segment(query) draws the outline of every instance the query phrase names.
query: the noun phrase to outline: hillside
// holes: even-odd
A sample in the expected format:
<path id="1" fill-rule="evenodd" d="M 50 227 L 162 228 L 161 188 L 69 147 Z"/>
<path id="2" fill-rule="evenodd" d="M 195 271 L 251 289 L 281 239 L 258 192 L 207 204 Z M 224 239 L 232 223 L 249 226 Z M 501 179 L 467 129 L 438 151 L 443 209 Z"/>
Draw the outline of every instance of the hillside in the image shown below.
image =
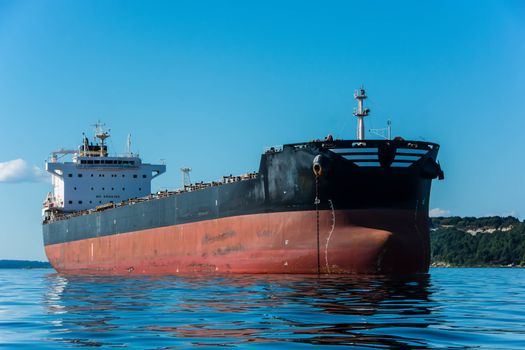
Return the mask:
<path id="1" fill-rule="evenodd" d="M 431 230 L 430 234 L 432 251 L 431 255 L 433 266 L 443 266 L 525 266 L 525 222 L 521 222 L 515 217 L 499 217 L 495 216 L 478 218 L 470 217 L 440 217 L 431 219 Z"/>

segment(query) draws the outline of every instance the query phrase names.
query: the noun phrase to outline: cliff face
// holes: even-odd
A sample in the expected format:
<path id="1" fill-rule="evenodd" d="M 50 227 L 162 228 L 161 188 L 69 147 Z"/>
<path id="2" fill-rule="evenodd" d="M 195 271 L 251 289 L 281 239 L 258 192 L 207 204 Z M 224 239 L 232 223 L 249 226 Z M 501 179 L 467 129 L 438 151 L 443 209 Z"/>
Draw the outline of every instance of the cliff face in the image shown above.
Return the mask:
<path id="1" fill-rule="evenodd" d="M 479 218 L 469 217 L 440 217 L 431 219 L 431 257 L 433 266 L 525 266 L 525 223 L 513 217 L 501 217 L 496 216 Z"/>

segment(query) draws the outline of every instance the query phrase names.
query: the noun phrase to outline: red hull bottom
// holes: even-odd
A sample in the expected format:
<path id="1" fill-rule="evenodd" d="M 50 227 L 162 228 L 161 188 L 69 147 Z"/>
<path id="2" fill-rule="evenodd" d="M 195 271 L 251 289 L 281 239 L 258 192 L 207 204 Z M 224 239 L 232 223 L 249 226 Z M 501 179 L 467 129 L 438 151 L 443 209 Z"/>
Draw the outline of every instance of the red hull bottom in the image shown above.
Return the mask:
<path id="1" fill-rule="evenodd" d="M 376 211 L 319 211 L 319 250 L 318 248 L 316 211 L 258 214 L 224 218 L 87 239 L 45 246 L 46 253 L 51 264 L 59 273 L 74 274 L 118 275 L 140 274 L 149 275 L 168 275 L 202 273 L 298 273 L 302 274 L 329 273 L 421 272 L 428 270 L 428 241 L 418 228 L 413 211 L 400 211 L 393 213 L 390 209 L 388 213 Z M 356 216 L 359 222 L 389 220 L 390 231 L 372 228 L 368 225 L 354 225 Z"/>

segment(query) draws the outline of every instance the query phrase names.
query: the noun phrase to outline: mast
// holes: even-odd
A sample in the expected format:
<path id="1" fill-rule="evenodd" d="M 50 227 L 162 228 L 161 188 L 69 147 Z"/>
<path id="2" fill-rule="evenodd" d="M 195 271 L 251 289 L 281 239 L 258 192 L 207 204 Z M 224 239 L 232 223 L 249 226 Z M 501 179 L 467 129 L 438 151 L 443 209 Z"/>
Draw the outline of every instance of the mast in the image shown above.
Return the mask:
<path id="1" fill-rule="evenodd" d="M 183 189 L 187 189 L 185 188 L 191 186 L 190 173 L 192 169 L 188 167 L 183 167 L 179 170 L 181 170 L 182 176 L 182 183 Z"/>
<path id="2" fill-rule="evenodd" d="M 98 122 L 94 124 L 95 128 L 95 138 L 99 139 L 101 144 L 100 147 L 100 156 L 102 157 L 107 156 L 107 152 L 105 149 L 105 140 L 110 137 L 109 130 L 104 132 L 103 127 L 106 126 L 99 121 Z"/>
<path id="3" fill-rule="evenodd" d="M 126 148 L 126 154 L 129 158 L 130 157 L 132 156 L 131 145 L 131 134 L 128 134 Z"/>
<path id="4" fill-rule="evenodd" d="M 354 97 L 357 101 L 358 106 L 356 111 L 355 109 L 353 113 L 358 119 L 357 132 L 357 140 L 365 140 L 365 134 L 364 117 L 368 116 L 370 109 L 368 108 L 363 108 L 363 101 L 367 98 L 366 93 L 364 87 L 362 87 L 354 92 Z"/>
<path id="5" fill-rule="evenodd" d="M 109 130 L 108 131 L 104 131 L 103 128 L 105 125 L 105 124 L 100 123 L 100 121 L 96 123 L 92 126 L 95 126 L 95 138 L 96 138 L 100 139 L 102 147 L 103 146 L 105 145 L 105 140 L 110 137 Z"/>

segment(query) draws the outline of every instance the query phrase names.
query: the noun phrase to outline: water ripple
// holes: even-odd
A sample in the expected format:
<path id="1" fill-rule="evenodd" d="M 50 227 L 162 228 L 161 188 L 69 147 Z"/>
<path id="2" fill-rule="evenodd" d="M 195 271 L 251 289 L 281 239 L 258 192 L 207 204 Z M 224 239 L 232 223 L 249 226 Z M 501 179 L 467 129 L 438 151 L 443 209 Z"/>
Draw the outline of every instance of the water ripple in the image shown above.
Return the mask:
<path id="1" fill-rule="evenodd" d="M 278 347 L 297 348 L 345 345 L 357 348 L 455 348 L 520 349 L 525 342 L 525 269 L 432 269 L 430 274 L 398 277 L 376 276 L 321 276 L 253 275 L 166 277 L 97 277 L 61 276 L 49 270 L 0 270 L 0 348 L 75 348 L 79 347 L 161 349 L 236 347 L 245 348 Z"/>

